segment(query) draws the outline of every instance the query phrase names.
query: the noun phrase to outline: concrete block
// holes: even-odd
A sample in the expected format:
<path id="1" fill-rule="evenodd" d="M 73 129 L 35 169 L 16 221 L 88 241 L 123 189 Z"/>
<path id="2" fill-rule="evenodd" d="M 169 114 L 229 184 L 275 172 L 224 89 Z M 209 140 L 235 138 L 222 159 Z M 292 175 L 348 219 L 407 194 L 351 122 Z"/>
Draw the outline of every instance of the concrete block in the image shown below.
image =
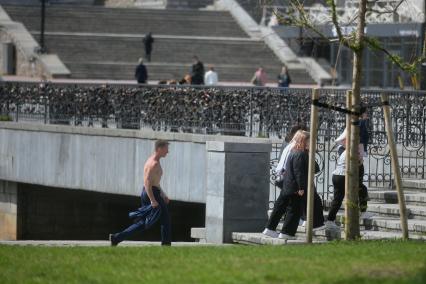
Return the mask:
<path id="1" fill-rule="evenodd" d="M 267 214 L 269 195 L 269 165 L 271 145 L 241 143 L 213 142 L 208 141 L 206 147 L 208 152 L 207 159 L 207 180 L 206 203 L 206 236 L 207 242 L 221 243 L 226 242 L 232 242 L 232 232 L 238 231 L 253 232 L 260 231 L 264 226 L 267 220 Z"/>
<path id="2" fill-rule="evenodd" d="M 0 240 L 16 240 L 17 238 L 17 215 L 15 214 L 9 214 L 0 212 Z"/>
<path id="3" fill-rule="evenodd" d="M 258 143 L 238 143 L 218 141 L 207 141 L 206 144 L 207 151 L 218 152 L 226 152 L 249 153 L 270 153 L 272 149 L 272 144 Z"/>
<path id="4" fill-rule="evenodd" d="M 203 239 L 205 240 L 206 238 L 206 229 L 204 228 L 191 228 L 191 238 L 198 239 L 200 240 Z"/>

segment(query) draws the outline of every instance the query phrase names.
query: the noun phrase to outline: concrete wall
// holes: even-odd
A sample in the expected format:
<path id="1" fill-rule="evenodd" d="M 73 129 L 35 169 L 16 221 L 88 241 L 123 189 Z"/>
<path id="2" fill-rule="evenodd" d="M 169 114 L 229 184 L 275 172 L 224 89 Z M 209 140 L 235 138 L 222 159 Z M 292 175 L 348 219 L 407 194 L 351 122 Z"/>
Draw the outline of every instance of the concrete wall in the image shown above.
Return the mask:
<path id="1" fill-rule="evenodd" d="M 263 142 L 270 143 L 269 139 L 252 139 L 240 137 L 213 136 L 177 133 L 169 133 L 141 130 L 119 130 L 84 128 L 64 126 L 28 124 L 0 122 L 0 179 L 18 182 L 70 189 L 81 189 L 101 192 L 139 196 L 143 182 L 143 167 L 145 161 L 153 151 L 154 141 L 161 138 L 171 141 L 169 154 L 162 162 L 164 172 L 162 186 L 172 199 L 181 201 L 205 203 L 206 199 L 205 191 L 206 185 L 206 153 L 205 144 L 207 140 L 235 142 Z"/>
<path id="2" fill-rule="evenodd" d="M 16 240 L 17 238 L 17 204 L 17 184 L 13 182 L 0 181 L 0 240 Z"/>

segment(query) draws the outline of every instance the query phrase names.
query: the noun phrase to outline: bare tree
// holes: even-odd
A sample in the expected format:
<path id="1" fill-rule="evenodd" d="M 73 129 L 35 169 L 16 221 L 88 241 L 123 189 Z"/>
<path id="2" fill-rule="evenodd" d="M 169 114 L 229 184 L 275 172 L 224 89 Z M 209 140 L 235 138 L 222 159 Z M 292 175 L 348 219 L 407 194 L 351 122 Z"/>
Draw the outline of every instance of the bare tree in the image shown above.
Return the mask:
<path id="1" fill-rule="evenodd" d="M 383 52 L 387 58 L 402 70 L 411 74 L 418 74 L 420 65 L 426 59 L 424 50 L 422 56 L 414 58 L 411 62 L 406 62 L 398 55 L 393 54 L 384 48 L 377 39 L 372 38 L 365 35 L 366 18 L 373 13 L 380 14 L 394 14 L 405 0 L 398 1 L 393 7 L 379 10 L 374 8 L 374 4 L 377 0 L 370 1 L 364 0 L 358 0 L 357 5 L 358 5 L 357 12 L 352 15 L 350 19 L 345 19 L 347 24 L 352 24 L 357 23 L 354 32 L 348 33 L 342 31 L 343 24 L 340 18 L 341 13 L 336 6 L 335 0 L 325 0 L 330 12 L 329 21 L 333 26 L 336 32 L 338 41 L 353 52 L 353 71 L 352 90 L 350 99 L 351 105 L 346 106 L 357 114 L 360 111 L 362 74 L 362 59 L 365 48 Z M 345 207 L 346 215 L 346 239 L 351 241 L 360 237 L 358 195 L 359 182 L 358 175 L 359 170 L 358 163 L 358 147 L 360 139 L 359 134 L 359 117 L 353 114 L 351 117 L 352 130 L 349 139 L 349 149 L 347 149 L 347 157 L 349 161 L 349 166 L 346 170 L 346 176 L 349 180 L 349 187 L 347 191 Z M 311 17 L 306 11 L 304 5 L 298 0 L 288 0 L 282 2 L 288 5 L 287 9 L 283 10 L 274 9 L 274 13 L 278 20 L 282 24 L 296 26 L 311 30 L 323 39 L 330 40 L 316 26 Z M 267 0 L 263 0 L 261 4 L 268 5 L 272 3 Z"/>

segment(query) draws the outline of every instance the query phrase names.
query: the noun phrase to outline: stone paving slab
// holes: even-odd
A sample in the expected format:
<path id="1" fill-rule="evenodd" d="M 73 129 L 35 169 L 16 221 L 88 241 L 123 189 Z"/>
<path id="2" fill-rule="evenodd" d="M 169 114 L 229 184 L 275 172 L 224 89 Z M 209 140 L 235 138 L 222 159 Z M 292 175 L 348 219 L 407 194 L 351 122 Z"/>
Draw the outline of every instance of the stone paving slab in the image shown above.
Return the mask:
<path id="1" fill-rule="evenodd" d="M 270 237 L 266 236 L 261 233 L 254 233 L 234 232 L 232 235 L 234 243 L 246 244 L 251 245 L 295 245 L 306 244 L 306 235 L 297 233 L 297 240 L 284 240 Z M 361 231 L 361 239 L 366 240 L 382 240 L 401 239 L 402 237 L 401 233 L 393 232 L 369 231 Z M 426 235 L 414 235 L 412 234 L 408 237 L 413 240 L 419 240 L 426 241 Z M 326 243 L 327 241 L 323 239 L 318 239 L 314 238 L 313 243 Z M 342 240 L 344 237 L 344 233 L 342 230 Z"/>
<path id="2" fill-rule="evenodd" d="M 238 232 L 234 232 L 232 235 L 233 241 L 237 243 L 243 244 L 258 245 L 295 245 L 306 244 L 306 243 L 305 239 L 301 239 L 299 238 L 296 240 L 285 240 L 266 236 L 261 233 L 250 233 Z M 324 243 L 327 241 L 321 240 L 315 240 L 312 242 L 317 243 Z"/>
<path id="3" fill-rule="evenodd" d="M 79 241 L 69 240 L 20 240 L 18 241 L 0 241 L 0 245 L 30 246 L 68 247 L 106 247 L 110 246 L 110 242 L 102 240 Z M 161 246 L 161 242 L 135 241 L 124 241 L 118 245 L 119 247 L 123 246 L 128 247 L 133 247 L 156 246 Z M 190 242 L 172 242 L 172 246 L 184 247 L 201 246 L 224 246 L 219 244 L 206 243 Z M 224 245 L 229 245 L 228 243 Z"/>

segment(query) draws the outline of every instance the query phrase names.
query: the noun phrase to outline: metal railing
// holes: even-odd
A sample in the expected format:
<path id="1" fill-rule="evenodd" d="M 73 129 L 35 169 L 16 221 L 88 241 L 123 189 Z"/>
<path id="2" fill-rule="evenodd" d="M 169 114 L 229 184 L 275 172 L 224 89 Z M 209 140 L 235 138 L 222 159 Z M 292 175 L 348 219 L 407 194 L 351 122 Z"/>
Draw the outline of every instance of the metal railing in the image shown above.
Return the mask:
<path id="1" fill-rule="evenodd" d="M 206 87 L 182 86 L 107 85 L 11 83 L 3 82 L 0 86 L 0 111 L 2 119 L 34 123 L 59 124 L 81 127 L 98 127 L 140 129 L 147 128 L 160 131 L 196 133 L 211 135 L 235 135 L 251 137 L 268 137 L 275 141 L 271 158 L 271 197 L 277 193 L 272 183 L 276 176 L 274 170 L 279 158 L 282 139 L 294 124 L 303 123 L 309 126 L 312 89 L 252 87 Z M 364 161 L 365 169 L 364 181 L 371 187 L 389 187 L 392 182 L 391 165 L 380 97 L 383 92 L 388 93 L 392 112 L 392 122 L 403 177 L 416 178 L 425 178 L 426 167 L 425 159 L 426 103 L 426 91 L 376 90 L 362 90 L 362 99 L 369 117 L 369 134 L 368 155 Z M 338 157 L 334 140 L 345 128 L 345 114 L 326 109 L 320 109 L 317 150 L 316 159 L 322 169 L 316 177 L 317 190 L 327 199 L 332 190 L 331 175 Z M 321 88 L 320 93 L 320 101 L 337 106 L 345 107 L 346 89 Z"/>

